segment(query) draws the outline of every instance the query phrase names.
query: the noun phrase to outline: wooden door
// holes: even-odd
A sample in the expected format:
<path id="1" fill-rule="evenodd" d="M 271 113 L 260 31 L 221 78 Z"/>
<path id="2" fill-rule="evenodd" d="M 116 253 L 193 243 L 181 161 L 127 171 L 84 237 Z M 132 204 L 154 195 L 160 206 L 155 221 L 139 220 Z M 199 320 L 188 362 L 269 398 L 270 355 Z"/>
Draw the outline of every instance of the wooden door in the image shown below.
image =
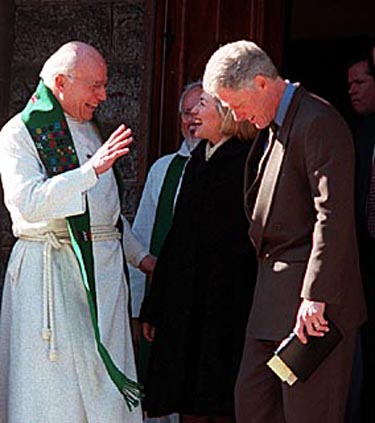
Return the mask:
<path id="1" fill-rule="evenodd" d="M 273 59 L 277 65 L 281 65 L 282 50 L 284 37 L 284 0 L 158 0 L 156 8 L 154 71 L 152 102 L 151 132 L 148 164 L 152 162 L 161 155 L 174 151 L 179 147 L 181 140 L 178 113 L 178 105 L 179 97 L 184 85 L 203 76 L 205 65 L 210 56 L 219 46 L 231 41 L 242 39 L 252 39 L 265 49 Z"/>

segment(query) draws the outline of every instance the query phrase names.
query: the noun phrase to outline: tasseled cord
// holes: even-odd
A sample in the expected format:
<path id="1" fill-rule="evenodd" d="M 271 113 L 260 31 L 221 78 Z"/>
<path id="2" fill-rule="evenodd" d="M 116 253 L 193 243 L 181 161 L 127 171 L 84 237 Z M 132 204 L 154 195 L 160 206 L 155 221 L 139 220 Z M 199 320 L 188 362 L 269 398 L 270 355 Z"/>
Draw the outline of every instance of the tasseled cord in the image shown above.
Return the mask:
<path id="1" fill-rule="evenodd" d="M 56 345 L 56 332 L 55 327 L 54 304 L 52 261 L 52 248 L 56 249 L 60 249 L 63 245 L 57 238 L 53 232 L 50 232 L 45 235 L 46 241 L 44 245 L 43 256 L 43 321 L 42 336 L 43 340 L 49 341 L 49 361 L 58 361 L 58 355 Z"/>

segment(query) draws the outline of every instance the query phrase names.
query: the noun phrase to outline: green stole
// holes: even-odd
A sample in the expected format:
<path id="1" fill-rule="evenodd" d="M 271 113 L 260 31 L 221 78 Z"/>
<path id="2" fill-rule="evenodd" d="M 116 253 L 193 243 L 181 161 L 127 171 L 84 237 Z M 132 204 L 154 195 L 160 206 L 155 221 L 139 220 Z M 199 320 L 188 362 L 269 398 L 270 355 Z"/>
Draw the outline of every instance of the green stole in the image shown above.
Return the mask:
<path id="1" fill-rule="evenodd" d="M 172 224 L 174 204 L 177 188 L 188 157 L 177 154 L 170 163 L 165 176 L 158 200 L 157 206 L 150 244 L 150 253 L 157 257 L 160 251 Z M 141 335 L 139 349 L 138 365 L 139 369 L 139 377 L 142 382 L 144 380 L 151 348 L 151 344 Z M 146 297 L 149 293 L 150 287 L 150 278 L 146 277 Z"/>
<path id="2" fill-rule="evenodd" d="M 29 132 L 34 142 L 40 157 L 46 169 L 49 178 L 80 166 L 72 137 L 60 104 L 50 90 L 49 90 L 41 80 L 38 87 L 23 111 L 21 117 Z M 141 385 L 127 377 L 114 363 L 109 353 L 101 340 L 98 323 L 94 268 L 94 261 L 90 227 L 90 218 L 89 205 L 86 197 L 86 213 L 66 218 L 69 234 L 74 252 L 78 261 L 86 293 L 98 352 L 110 377 L 124 398 L 129 410 L 138 405 L 142 397 Z"/>

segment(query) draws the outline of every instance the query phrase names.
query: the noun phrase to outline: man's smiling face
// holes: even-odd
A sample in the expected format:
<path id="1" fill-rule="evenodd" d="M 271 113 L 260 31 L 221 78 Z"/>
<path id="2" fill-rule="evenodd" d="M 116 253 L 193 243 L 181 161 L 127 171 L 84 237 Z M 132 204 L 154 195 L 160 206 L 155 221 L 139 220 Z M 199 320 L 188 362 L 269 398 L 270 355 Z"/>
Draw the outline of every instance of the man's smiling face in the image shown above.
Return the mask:
<path id="1" fill-rule="evenodd" d="M 255 125 L 257 129 L 262 129 L 268 126 L 274 118 L 276 110 L 276 104 L 273 104 L 272 100 L 273 96 L 270 95 L 269 82 L 266 78 L 258 74 L 253 81 L 253 86 L 247 86 L 235 90 L 228 88 L 218 88 L 217 95 L 224 106 L 230 108 L 236 121 L 248 120 Z"/>
<path id="2" fill-rule="evenodd" d="M 101 102 L 106 101 L 107 68 L 103 59 L 99 57 L 92 57 L 88 56 L 84 63 L 80 63 L 74 70 L 71 75 L 65 75 L 65 80 L 63 86 L 63 92 L 60 101 L 64 111 L 72 117 L 82 122 L 92 120 L 94 112 Z"/>

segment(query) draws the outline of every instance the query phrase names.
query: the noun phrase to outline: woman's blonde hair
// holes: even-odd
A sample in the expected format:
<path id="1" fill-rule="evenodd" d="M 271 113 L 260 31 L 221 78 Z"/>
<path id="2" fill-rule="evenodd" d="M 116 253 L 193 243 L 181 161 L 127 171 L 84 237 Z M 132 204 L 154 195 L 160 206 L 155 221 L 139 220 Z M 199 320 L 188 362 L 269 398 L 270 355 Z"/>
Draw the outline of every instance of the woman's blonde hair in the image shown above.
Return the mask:
<path id="1" fill-rule="evenodd" d="M 252 140 L 256 137 L 257 130 L 254 125 L 249 122 L 248 120 L 244 120 L 239 122 L 234 119 L 231 109 L 222 106 L 219 100 L 215 98 L 216 102 L 216 106 L 219 113 L 223 120 L 220 128 L 220 132 L 225 136 L 236 137 L 241 140 Z"/>

